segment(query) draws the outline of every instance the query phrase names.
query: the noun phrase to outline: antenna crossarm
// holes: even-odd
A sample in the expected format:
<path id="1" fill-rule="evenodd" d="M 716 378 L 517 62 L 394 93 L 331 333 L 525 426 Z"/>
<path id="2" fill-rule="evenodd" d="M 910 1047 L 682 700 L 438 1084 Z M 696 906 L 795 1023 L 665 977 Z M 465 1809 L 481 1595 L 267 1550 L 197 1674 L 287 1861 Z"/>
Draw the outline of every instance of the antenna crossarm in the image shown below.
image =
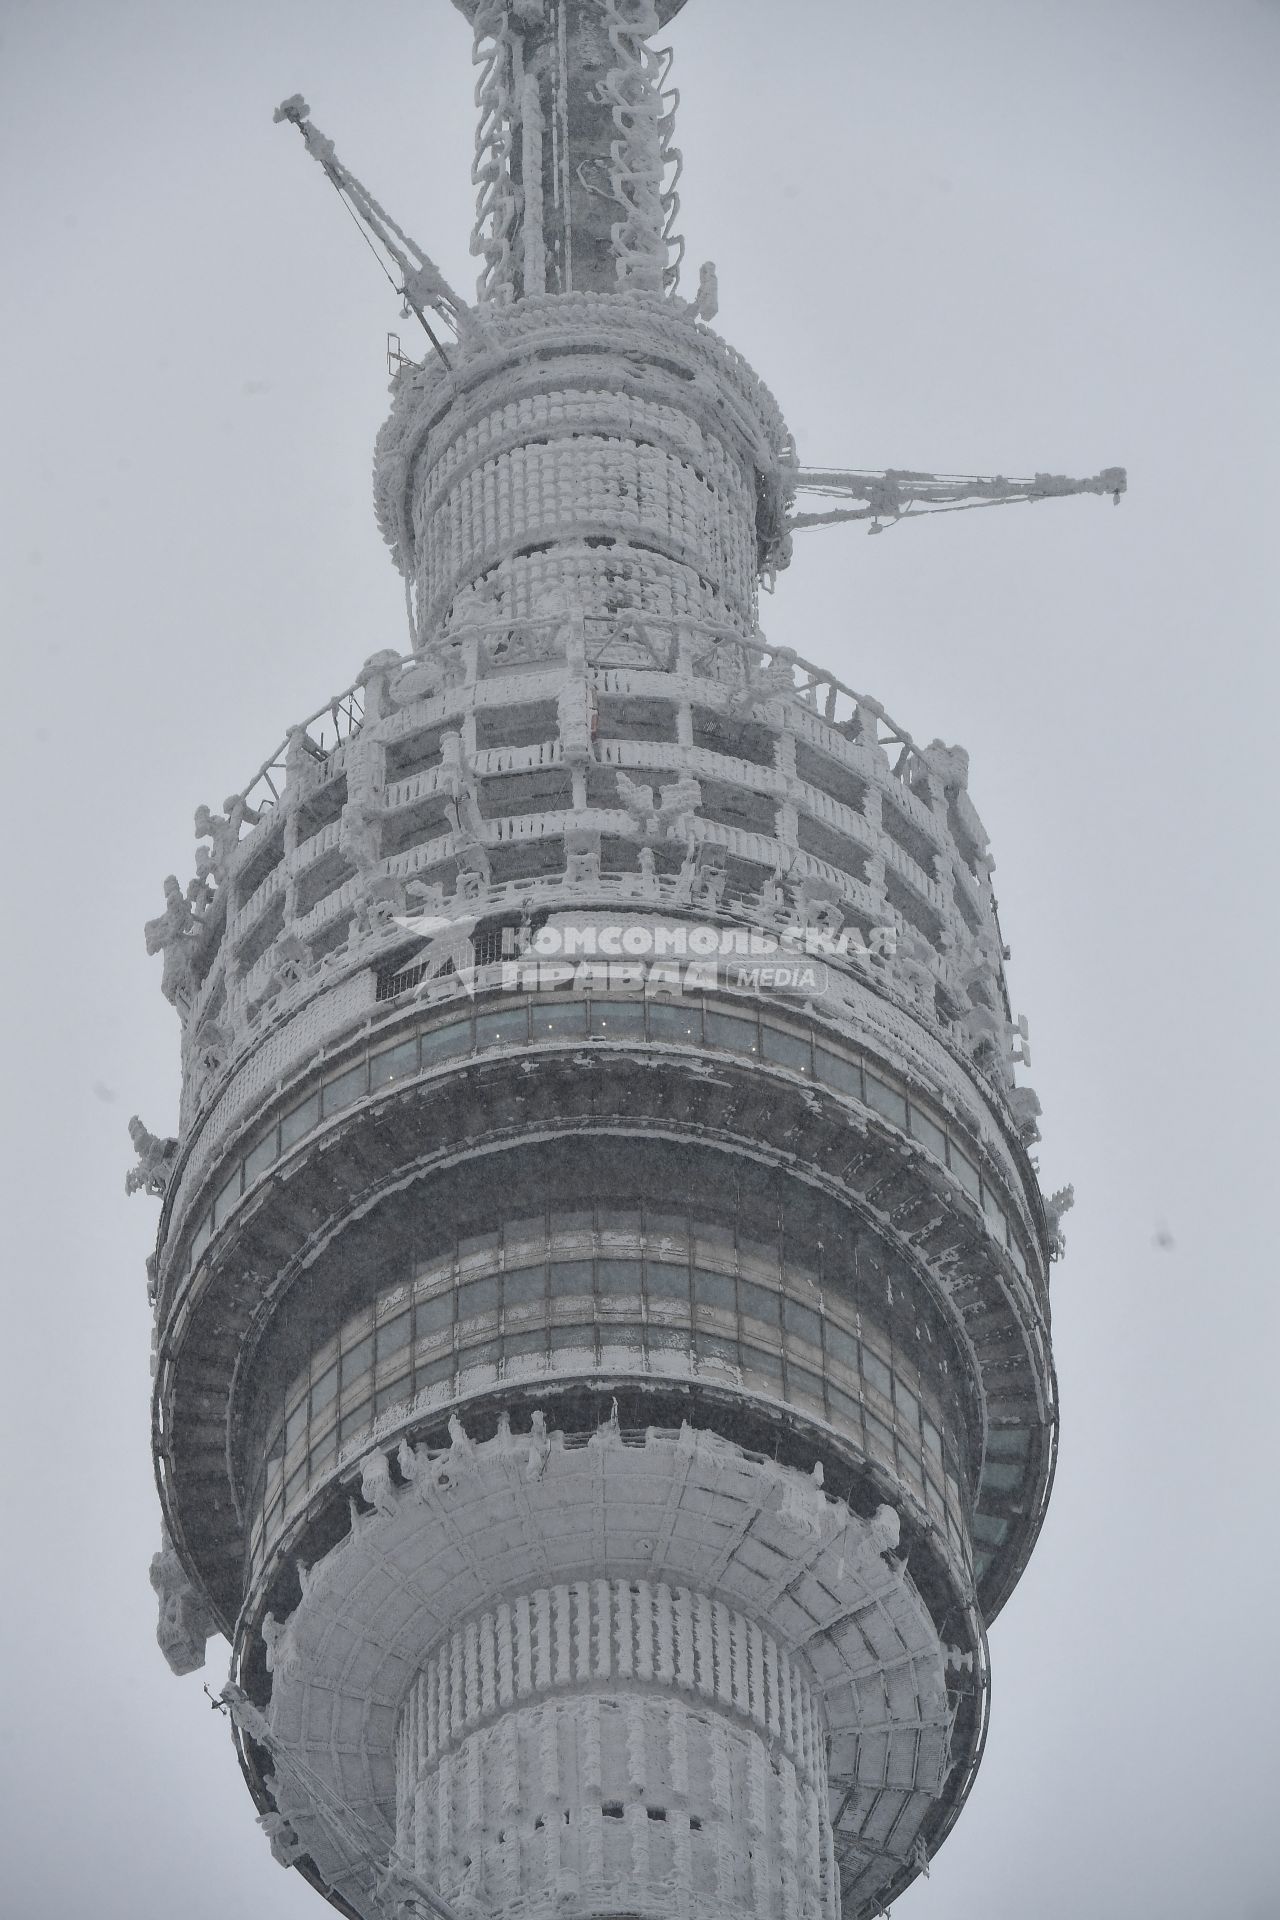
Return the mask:
<path id="1" fill-rule="evenodd" d="M 788 515 L 789 530 L 856 520 L 871 520 L 873 532 L 912 513 L 927 513 L 1020 503 L 1079 494 L 1109 494 L 1117 504 L 1128 485 L 1124 468 L 1110 468 L 1083 479 L 1041 472 L 1030 478 L 936 474 L 892 469 L 875 472 L 847 469 L 798 468 L 789 477 L 791 493 L 810 493 L 848 501 L 852 504 Z"/>
<path id="2" fill-rule="evenodd" d="M 399 290 L 430 335 L 424 316 L 426 310 L 438 313 L 459 337 L 465 331 L 470 317 L 466 303 L 451 287 L 433 260 L 404 232 L 362 183 L 338 160 L 332 140 L 322 134 L 310 119 L 310 110 L 300 94 L 283 101 L 273 114 L 276 122 L 287 121 L 297 126 L 308 149 L 352 212 L 394 264 L 401 278 Z"/>

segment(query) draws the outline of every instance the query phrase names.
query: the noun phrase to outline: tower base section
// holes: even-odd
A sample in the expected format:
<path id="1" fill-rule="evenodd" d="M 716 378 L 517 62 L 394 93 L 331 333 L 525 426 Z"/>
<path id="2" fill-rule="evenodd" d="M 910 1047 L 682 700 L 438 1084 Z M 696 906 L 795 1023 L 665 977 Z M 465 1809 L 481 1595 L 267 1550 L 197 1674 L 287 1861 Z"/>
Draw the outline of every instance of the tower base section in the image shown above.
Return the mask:
<path id="1" fill-rule="evenodd" d="M 557 1920 L 566 1907 L 595 1914 L 678 1915 L 693 1920 L 835 1920 L 839 1902 L 828 1810 L 824 1724 L 814 1692 L 800 1668 L 756 1622 L 707 1595 L 644 1581 L 596 1579 L 519 1595 L 454 1632 L 415 1682 L 402 1712 L 397 1751 L 397 1852 L 449 1900 L 520 1920 Z"/>

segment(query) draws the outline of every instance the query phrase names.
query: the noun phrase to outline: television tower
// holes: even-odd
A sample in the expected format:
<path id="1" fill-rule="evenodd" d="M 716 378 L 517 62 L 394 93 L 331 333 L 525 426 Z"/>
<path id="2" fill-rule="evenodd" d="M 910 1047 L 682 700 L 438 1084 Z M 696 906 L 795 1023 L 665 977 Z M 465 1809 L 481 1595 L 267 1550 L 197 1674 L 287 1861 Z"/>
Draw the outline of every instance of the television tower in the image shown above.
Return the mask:
<path id="1" fill-rule="evenodd" d="M 475 34 L 479 289 L 468 302 L 342 164 L 298 96 L 281 107 L 365 231 L 423 334 L 420 360 L 394 344 L 391 413 L 376 443 L 376 516 L 405 582 L 412 648 L 378 652 L 198 828 L 195 879 L 170 878 L 146 937 L 182 1026 L 183 1095 L 174 1139 L 133 1123 L 135 1187 L 163 1198 L 155 1257 L 154 1446 L 165 1533 L 153 1567 L 163 1648 L 178 1673 L 199 1668 L 212 1631 L 232 1642 L 231 1676 L 220 1695 L 271 1848 L 352 1919 L 827 1920 L 879 1913 L 929 1861 L 963 1806 L 983 1749 L 988 1697 L 987 1627 L 1026 1565 L 1046 1508 L 1058 1431 L 1047 1283 L 1070 1190 L 1043 1200 L 1030 1157 L 1039 1102 L 1014 1080 L 1027 1029 L 1010 1018 L 989 853 L 961 748 L 919 743 L 880 706 L 760 631 L 758 585 L 788 562 L 797 528 L 1124 487 L 1119 469 L 1083 483 L 804 469 L 769 390 L 714 330 L 715 269 L 682 297 L 670 57 L 650 44 L 683 0 L 457 0 Z"/>

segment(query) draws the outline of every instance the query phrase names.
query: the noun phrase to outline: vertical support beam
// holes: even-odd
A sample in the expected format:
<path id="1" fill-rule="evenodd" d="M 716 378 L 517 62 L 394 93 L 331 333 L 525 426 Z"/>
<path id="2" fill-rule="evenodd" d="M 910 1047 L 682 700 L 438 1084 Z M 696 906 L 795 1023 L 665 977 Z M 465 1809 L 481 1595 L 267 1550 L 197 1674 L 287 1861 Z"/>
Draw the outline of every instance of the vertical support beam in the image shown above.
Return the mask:
<path id="1" fill-rule="evenodd" d="M 544 123 L 538 80 L 534 74 L 525 73 L 521 89 L 521 123 L 523 202 L 522 229 L 522 291 L 525 296 L 546 292 L 546 256 L 544 226 Z"/>
<path id="2" fill-rule="evenodd" d="M 531 293 L 630 289 L 656 293 L 674 289 L 681 243 L 672 230 L 679 201 L 673 188 L 680 160 L 672 141 L 676 95 L 664 87 L 670 57 L 655 53 L 647 42 L 661 24 L 654 0 L 543 0 L 541 7 L 480 0 L 473 14 L 479 119 L 473 177 L 479 193 L 471 250 L 484 262 L 477 286 L 480 301 L 503 304 Z"/>

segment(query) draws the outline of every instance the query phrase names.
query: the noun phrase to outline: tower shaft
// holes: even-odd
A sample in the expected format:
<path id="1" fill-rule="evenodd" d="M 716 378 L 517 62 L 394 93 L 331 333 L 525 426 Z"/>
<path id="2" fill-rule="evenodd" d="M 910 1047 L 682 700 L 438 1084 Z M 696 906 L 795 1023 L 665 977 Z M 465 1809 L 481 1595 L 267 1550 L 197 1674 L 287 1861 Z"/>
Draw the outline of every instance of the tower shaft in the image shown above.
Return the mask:
<path id="1" fill-rule="evenodd" d="M 474 176 L 479 194 L 473 250 L 483 261 L 478 288 L 481 303 L 503 304 L 528 295 L 595 290 L 663 293 L 675 286 L 680 246 L 673 233 L 679 158 L 672 141 L 675 95 L 665 90 L 668 56 L 654 51 L 647 42 L 677 7 L 637 0 L 457 0 L 473 24 L 479 118 Z"/>

